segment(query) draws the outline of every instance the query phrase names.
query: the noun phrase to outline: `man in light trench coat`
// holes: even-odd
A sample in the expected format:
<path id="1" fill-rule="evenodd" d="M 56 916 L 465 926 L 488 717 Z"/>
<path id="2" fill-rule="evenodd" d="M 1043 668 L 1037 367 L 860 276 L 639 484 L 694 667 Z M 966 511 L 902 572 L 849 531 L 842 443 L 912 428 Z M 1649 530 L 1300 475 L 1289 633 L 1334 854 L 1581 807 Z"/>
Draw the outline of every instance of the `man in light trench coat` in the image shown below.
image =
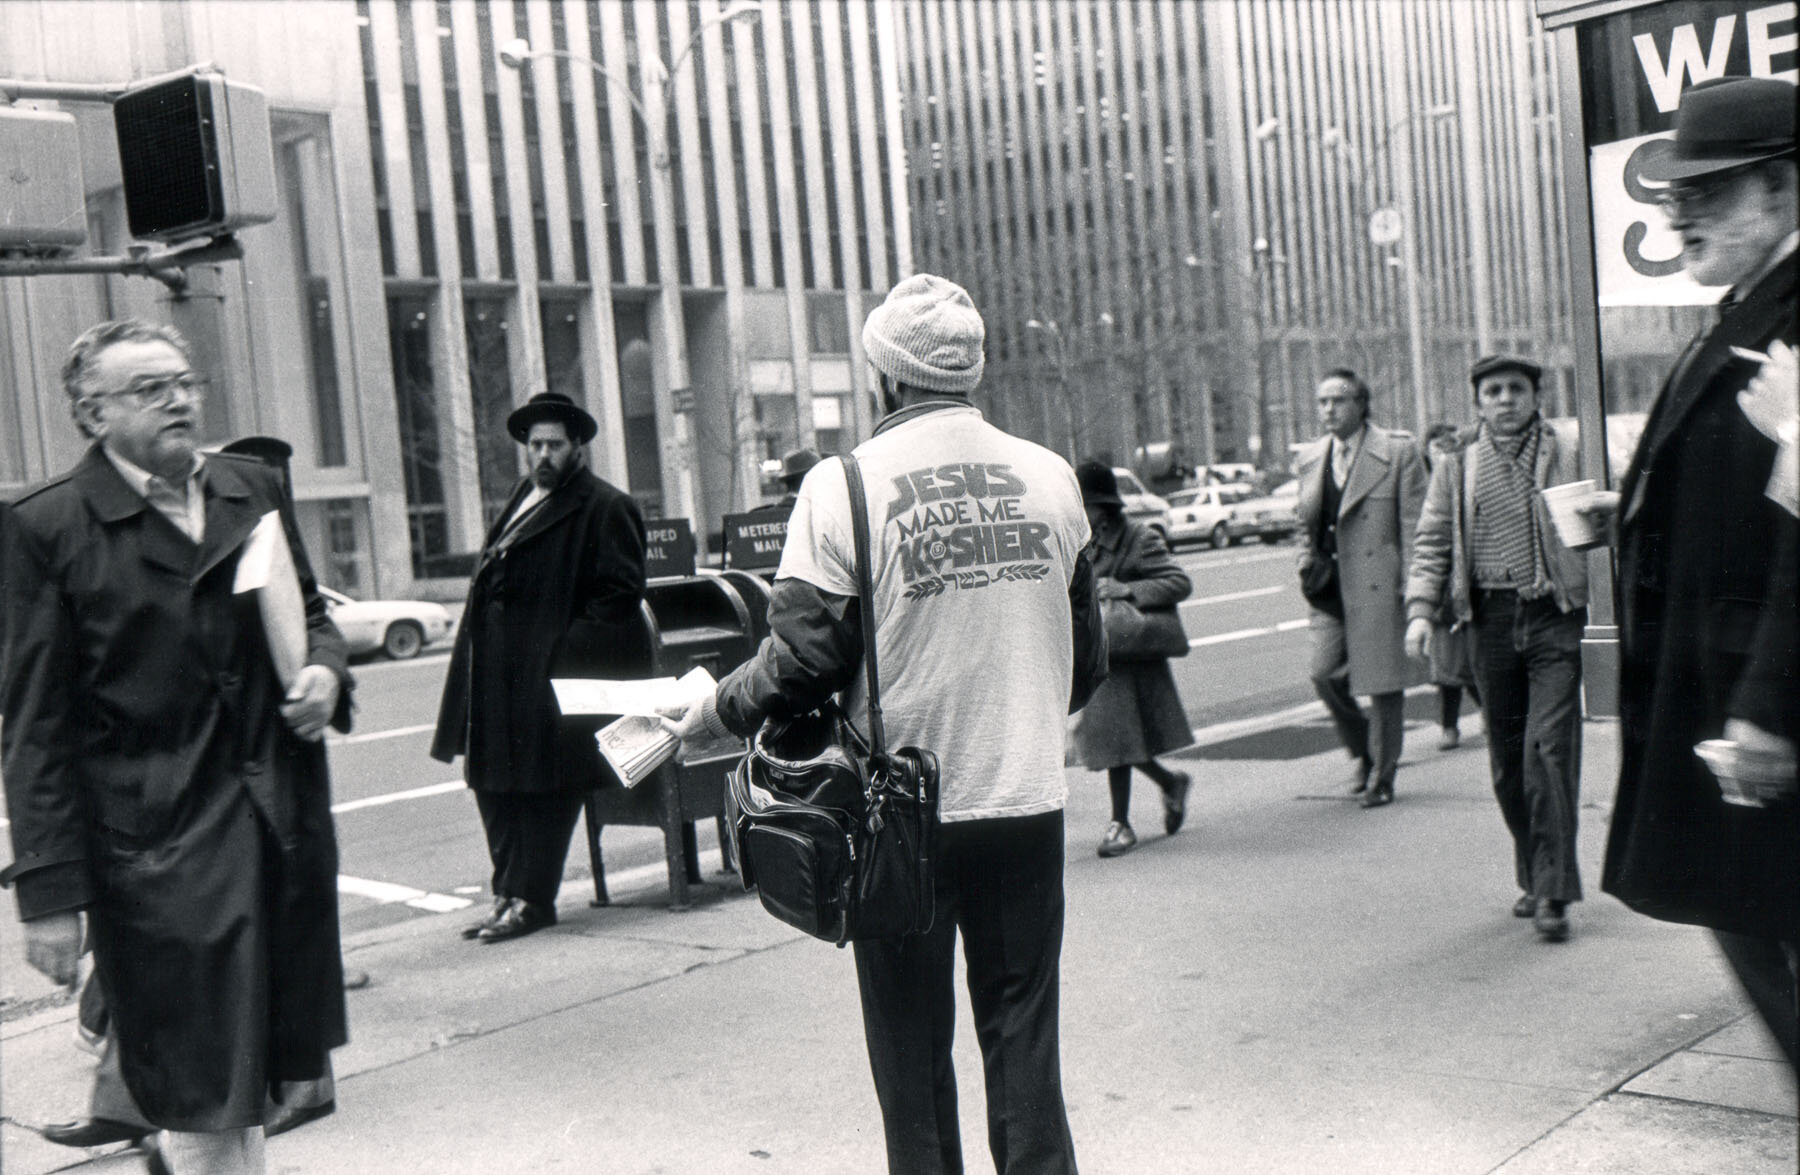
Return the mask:
<path id="1" fill-rule="evenodd" d="M 1405 656 L 1403 588 L 1427 482 L 1424 462 L 1412 435 L 1369 423 L 1370 387 L 1353 371 L 1340 367 L 1327 373 L 1315 392 L 1320 421 L 1328 434 L 1301 451 L 1297 464 L 1300 487 L 1298 511 L 1307 540 L 1302 549 L 1300 578 L 1311 608 L 1311 680 L 1331 714 L 1342 744 L 1355 761 L 1351 790 L 1365 809 L 1391 804 L 1403 735 L 1403 690 L 1422 680 L 1422 667 Z M 1372 719 L 1357 705 L 1357 695 L 1371 697 Z"/>

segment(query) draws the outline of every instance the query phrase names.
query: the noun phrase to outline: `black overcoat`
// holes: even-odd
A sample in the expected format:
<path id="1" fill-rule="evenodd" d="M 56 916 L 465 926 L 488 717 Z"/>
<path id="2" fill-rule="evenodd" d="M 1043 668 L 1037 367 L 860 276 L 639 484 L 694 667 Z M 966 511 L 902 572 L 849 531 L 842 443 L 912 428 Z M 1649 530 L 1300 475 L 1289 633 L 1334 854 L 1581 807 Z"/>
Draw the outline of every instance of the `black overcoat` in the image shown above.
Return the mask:
<path id="1" fill-rule="evenodd" d="M 1731 346 L 1761 351 L 1777 338 L 1795 342 L 1796 262 L 1791 255 L 1721 316 L 1678 362 L 1653 407 L 1632 463 L 1621 485 L 1618 593 L 1621 645 L 1621 771 L 1603 871 L 1602 886 L 1642 914 L 1760 936 L 1800 938 L 1800 807 L 1749 809 L 1724 804 L 1717 783 L 1692 747 L 1720 735 L 1727 717 L 1743 718 L 1790 740 L 1796 736 L 1795 599 L 1796 519 L 1764 495 L 1777 447 L 1748 421 L 1736 400 L 1757 366 L 1731 353 Z"/>
<path id="2" fill-rule="evenodd" d="M 641 512 L 631 497 L 578 465 L 522 523 L 516 536 L 502 545 L 506 521 L 531 487 L 530 479 L 521 480 L 490 531 L 474 573 L 451 657 L 431 754 L 445 763 L 464 755 L 466 780 L 476 789 L 512 793 L 582 790 L 598 786 L 606 770 L 593 741 L 598 720 L 561 720 L 550 682 L 555 677 L 635 678 L 648 675 L 652 663 L 640 612 L 645 580 L 645 539 Z"/>
<path id="3" fill-rule="evenodd" d="M 124 1080 L 150 1122 L 169 1129 L 211 1131 L 260 1124 L 270 1083 L 320 1077 L 330 1049 L 347 1040 L 336 895 L 337 860 L 324 746 L 292 736 L 278 711 L 282 693 L 269 655 L 254 591 L 234 595 L 234 576 L 245 539 L 266 512 L 282 511 L 306 603 L 308 662 L 331 668 L 345 688 L 333 724 L 348 729 L 349 684 L 343 639 L 328 618 L 295 533 L 278 472 L 253 459 L 211 454 L 205 472 L 205 535 L 199 548 L 133 490 L 96 445 L 72 471 L 15 501 L 3 531 L 3 769 L 22 918 L 85 908 L 95 959 L 117 1026 Z"/>

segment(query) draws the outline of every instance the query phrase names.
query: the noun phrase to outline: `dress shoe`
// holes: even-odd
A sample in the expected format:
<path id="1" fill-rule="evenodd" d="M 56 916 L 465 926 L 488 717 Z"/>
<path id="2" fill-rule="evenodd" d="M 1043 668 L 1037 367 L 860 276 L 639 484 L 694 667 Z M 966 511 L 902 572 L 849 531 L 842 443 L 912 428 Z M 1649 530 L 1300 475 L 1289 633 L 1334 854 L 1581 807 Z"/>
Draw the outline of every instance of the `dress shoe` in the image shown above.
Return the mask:
<path id="1" fill-rule="evenodd" d="M 91 1118 L 66 1122 L 46 1124 L 40 1132 L 45 1139 L 56 1144 L 71 1147 L 95 1147 L 121 1142 L 136 1142 L 153 1132 L 154 1128 L 105 1118 Z"/>
<path id="2" fill-rule="evenodd" d="M 1373 767 L 1373 761 L 1368 759 L 1359 759 L 1353 768 L 1349 783 L 1348 794 L 1352 796 L 1362 795 L 1367 789 L 1369 780 Z"/>
<path id="3" fill-rule="evenodd" d="M 359 990 L 368 987 L 371 981 L 370 973 L 366 970 L 360 969 L 347 969 L 344 974 L 344 990 L 348 991 Z"/>
<path id="4" fill-rule="evenodd" d="M 514 899 L 503 896 L 496 896 L 488 913 L 479 921 L 463 928 L 460 935 L 467 940 L 477 939 L 482 931 L 492 926 L 504 915 Z"/>
<path id="5" fill-rule="evenodd" d="M 1549 899 L 1540 899 L 1537 904 L 1533 919 L 1534 928 L 1542 939 L 1549 942 L 1560 942 L 1566 940 L 1569 935 L 1570 928 L 1565 912 L 1566 903 Z"/>
<path id="6" fill-rule="evenodd" d="M 494 923 L 479 932 L 478 937 L 482 943 L 495 943 L 518 938 L 555 924 L 557 920 L 554 908 L 517 898 Z"/>
<path id="7" fill-rule="evenodd" d="M 1367 809 L 1374 808 L 1391 804 L 1394 799 L 1393 784 L 1386 782 L 1376 784 L 1365 793 L 1360 801 L 1360 807 Z"/>
<path id="8" fill-rule="evenodd" d="M 1516 918 L 1531 918 L 1535 915 L 1537 907 L 1536 899 L 1531 894 L 1524 894 L 1514 902 L 1512 909 L 1512 915 Z"/>
<path id="9" fill-rule="evenodd" d="M 1138 843 L 1134 832 L 1128 823 L 1114 821 L 1109 824 L 1104 838 L 1096 851 L 1101 858 L 1110 858 L 1122 855 L 1134 849 Z"/>
<path id="10" fill-rule="evenodd" d="M 1176 834 L 1184 822 L 1188 795 L 1191 787 L 1191 777 L 1187 772 L 1177 771 L 1173 773 L 1173 783 L 1163 790 L 1164 822 L 1165 832 L 1170 835 Z"/>
<path id="11" fill-rule="evenodd" d="M 271 1137 L 287 1132 L 331 1114 L 335 1112 L 335 1099 L 328 1100 L 310 1106 L 288 1105 L 278 1106 L 272 1116 L 264 1125 L 265 1137 Z"/>
<path id="12" fill-rule="evenodd" d="M 1441 729 L 1438 745 L 1439 751 L 1448 751 L 1456 749 L 1460 742 L 1460 731 L 1458 727 L 1446 726 Z"/>
<path id="13" fill-rule="evenodd" d="M 139 1140 L 137 1146 L 143 1157 L 148 1175 L 174 1175 L 158 1141 L 159 1135 L 153 1134 Z"/>

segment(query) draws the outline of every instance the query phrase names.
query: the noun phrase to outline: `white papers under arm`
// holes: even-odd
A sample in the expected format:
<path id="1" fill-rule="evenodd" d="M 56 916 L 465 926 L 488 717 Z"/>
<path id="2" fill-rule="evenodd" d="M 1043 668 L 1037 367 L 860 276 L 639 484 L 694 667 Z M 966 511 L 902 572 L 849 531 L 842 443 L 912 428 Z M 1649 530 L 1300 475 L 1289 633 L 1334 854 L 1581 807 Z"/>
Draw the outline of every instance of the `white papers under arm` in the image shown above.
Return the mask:
<path id="1" fill-rule="evenodd" d="M 292 552 L 278 511 L 267 512 L 246 540 L 238 562 L 234 582 L 234 592 L 256 591 L 266 641 L 282 689 L 290 689 L 307 658 L 308 630 L 305 607 Z"/>

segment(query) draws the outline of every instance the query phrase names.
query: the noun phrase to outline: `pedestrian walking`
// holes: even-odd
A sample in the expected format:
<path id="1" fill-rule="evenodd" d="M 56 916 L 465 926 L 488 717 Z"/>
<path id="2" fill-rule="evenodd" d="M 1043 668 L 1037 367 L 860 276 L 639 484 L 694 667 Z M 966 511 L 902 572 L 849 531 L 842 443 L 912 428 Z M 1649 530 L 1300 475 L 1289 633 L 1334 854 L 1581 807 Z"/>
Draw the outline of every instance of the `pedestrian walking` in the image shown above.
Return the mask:
<path id="1" fill-rule="evenodd" d="M 1512 907 L 1515 917 L 1532 918 L 1538 935 L 1551 942 L 1568 938 L 1567 904 L 1583 897 L 1575 846 L 1579 805 L 1581 641 L 1586 624 L 1587 558 L 1564 545 L 1544 504 L 1543 489 L 1575 480 L 1577 458 L 1538 411 L 1541 367 L 1520 355 L 1490 355 L 1477 360 L 1470 372 L 1479 424 L 1467 446 L 1438 457 L 1417 529 L 1406 588 L 1408 653 L 1425 657 L 1438 619 L 1447 604 L 1457 625 L 1472 628 L 1493 789 L 1514 844 L 1515 875 L 1521 894 Z"/>
<path id="2" fill-rule="evenodd" d="M 99 323 L 75 340 L 62 373 L 76 425 L 93 443 L 76 468 L 17 499 L 4 528 L 0 750 L 15 858 L 4 877 L 15 883 L 30 964 L 61 984 L 75 983 L 83 917 L 117 1041 L 120 1075 L 146 1123 L 162 1130 L 157 1159 L 176 1172 L 262 1172 L 267 1092 L 283 1083 L 322 1079 L 331 1049 L 347 1041 L 336 893 L 337 863 L 323 735 L 326 725 L 348 730 L 350 684 L 344 645 L 314 584 L 278 472 L 252 458 L 199 453 L 204 386 L 177 331 L 141 320 Z M 269 647 L 280 642 L 250 597 L 235 592 L 247 540 L 268 515 L 280 518 L 303 604 L 302 662 L 284 692 Z"/>
<path id="3" fill-rule="evenodd" d="M 1480 689 L 1475 677 L 1470 625 L 1457 621 L 1450 599 L 1446 596 L 1432 622 L 1432 630 L 1427 652 L 1431 681 L 1437 688 L 1440 735 L 1438 745 L 1439 751 L 1452 751 L 1460 745 L 1460 718 L 1464 693 L 1480 707 Z M 1440 455 L 1460 450 L 1471 438 L 1460 435 L 1456 425 L 1438 421 L 1427 430 L 1421 454 L 1426 463 L 1428 480 Z"/>
<path id="4" fill-rule="evenodd" d="M 969 994 L 984 1065 L 990 1150 L 999 1175 L 1056 1175 L 1077 1170 L 1061 1087 L 1059 1022 L 1064 850 L 1063 715 L 1085 701 L 1104 670 L 1104 645 L 1087 554 L 1088 528 L 1073 470 L 1052 452 L 993 427 L 968 400 L 982 376 L 985 325 L 966 291 L 941 277 L 921 273 L 898 284 L 864 324 L 862 346 L 876 370 L 887 415 L 855 454 L 867 486 L 876 633 L 884 675 L 881 698 L 889 740 L 935 751 L 941 766 L 941 826 L 935 866 L 936 920 L 925 935 L 854 943 L 867 1047 L 893 1175 L 946 1175 L 963 1170 L 952 1051 L 956 938 L 963 940 Z M 763 721 L 807 712 L 842 690 L 847 715 L 863 714 L 862 647 L 848 490 L 841 463 L 824 462 L 807 476 L 793 514 L 769 609 L 772 636 L 703 703 L 678 714 L 683 741 L 753 733 Z"/>
<path id="5" fill-rule="evenodd" d="M 1191 745 L 1195 741 L 1166 656 L 1152 659 L 1111 659 L 1107 676 L 1072 722 L 1071 738 L 1075 761 L 1090 769 L 1107 771 L 1112 817 L 1097 851 L 1102 858 L 1118 857 L 1136 847 L 1138 841 L 1129 818 L 1133 768 L 1151 778 L 1161 790 L 1165 833 L 1173 835 L 1184 823 L 1191 776 L 1158 763 L 1156 756 Z M 1157 532 L 1125 517 L 1114 471 L 1105 463 L 1087 460 L 1075 471 L 1093 538 L 1090 551 L 1099 599 L 1124 599 L 1140 610 L 1171 610 L 1191 593 L 1192 585 Z"/>
<path id="6" fill-rule="evenodd" d="M 1682 242 L 1683 267 L 1699 285 L 1727 288 L 1717 316 L 1693 338 L 1658 394 L 1619 491 L 1594 495 L 1588 511 L 1616 528 L 1620 649 L 1621 766 L 1601 885 L 1641 914 L 1711 928 L 1730 964 L 1792 1063 L 1796 1056 L 1796 944 L 1800 944 L 1800 808 L 1794 789 L 1795 741 L 1800 720 L 1796 630 L 1796 516 L 1768 495 L 1780 445 L 1756 426 L 1740 399 L 1764 365 L 1759 356 L 1795 345 L 1797 328 L 1795 85 L 1777 79 L 1735 77 L 1697 83 L 1682 93 L 1672 145 L 1641 168 Z M 1727 740 L 1742 752 L 1784 764 L 1785 796 L 1760 807 L 1729 803 L 1694 747 L 1714 738 Z"/>
<path id="7" fill-rule="evenodd" d="M 800 486 L 806 475 L 821 459 L 819 452 L 809 448 L 802 448 L 787 453 L 782 457 L 780 480 L 784 492 L 776 505 L 780 508 L 790 510 L 797 500 Z"/>
<path id="8" fill-rule="evenodd" d="M 616 782 L 596 751 L 593 720 L 561 719 L 550 680 L 561 677 L 631 678 L 648 675 L 650 655 L 640 617 L 645 581 L 645 532 L 640 512 L 632 497 L 589 472 L 585 447 L 598 431 L 594 419 L 564 394 L 540 393 L 508 416 L 507 431 L 526 451 L 530 467 L 491 526 L 474 570 L 448 668 L 431 755 L 444 762 L 463 755 L 465 779 L 474 792 L 492 860 L 492 903 L 484 918 L 464 929 L 463 937 L 491 944 L 515 939 L 556 923 L 556 902 L 571 837 L 587 791 Z"/>
<path id="9" fill-rule="evenodd" d="M 1404 730 L 1403 691 L 1423 676 L 1404 652 L 1404 580 L 1426 484 L 1424 463 L 1410 434 L 1369 423 L 1371 389 L 1354 371 L 1340 367 L 1325 374 L 1314 395 L 1325 436 L 1307 446 L 1298 456 L 1299 514 L 1306 539 L 1300 562 L 1302 589 L 1310 605 L 1311 680 L 1331 715 L 1341 742 L 1355 762 L 1350 790 L 1366 809 L 1391 804 Z M 1356 696 L 1370 696 L 1372 719 L 1357 705 Z"/>

